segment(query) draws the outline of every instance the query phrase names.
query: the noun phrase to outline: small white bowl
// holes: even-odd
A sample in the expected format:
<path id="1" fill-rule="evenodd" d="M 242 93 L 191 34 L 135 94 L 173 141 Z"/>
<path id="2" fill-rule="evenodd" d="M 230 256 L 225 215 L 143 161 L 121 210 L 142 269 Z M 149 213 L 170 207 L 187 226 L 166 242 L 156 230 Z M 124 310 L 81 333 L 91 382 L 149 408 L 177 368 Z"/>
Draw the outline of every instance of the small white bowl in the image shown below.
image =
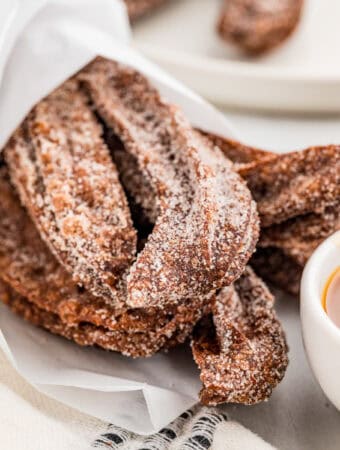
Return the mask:
<path id="1" fill-rule="evenodd" d="M 340 266 L 340 231 L 338 231 L 322 243 L 315 251 L 308 262 L 304 270 L 301 283 L 301 303 L 300 310 L 304 343 L 310 364 L 316 378 L 325 394 L 335 407 L 340 410 L 340 330 L 327 315 L 322 305 L 322 296 L 324 288 L 328 278 L 335 269 Z"/>

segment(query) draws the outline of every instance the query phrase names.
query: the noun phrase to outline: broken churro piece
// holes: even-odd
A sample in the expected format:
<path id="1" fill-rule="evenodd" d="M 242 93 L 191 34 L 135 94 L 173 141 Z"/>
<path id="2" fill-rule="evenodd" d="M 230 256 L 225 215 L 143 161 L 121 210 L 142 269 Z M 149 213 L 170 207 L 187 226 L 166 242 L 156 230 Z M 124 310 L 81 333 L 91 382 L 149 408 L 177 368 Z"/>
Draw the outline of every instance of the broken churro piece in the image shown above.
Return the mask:
<path id="1" fill-rule="evenodd" d="M 292 33 L 295 29 L 300 19 L 303 4 L 303 0 L 272 0 L 268 1 L 258 0 L 224 0 L 222 11 L 218 23 L 218 32 L 222 38 L 234 44 L 244 52 L 253 55 L 258 55 L 270 50 L 285 41 Z"/>
<path id="2" fill-rule="evenodd" d="M 225 402 L 232 402 L 248 404 L 253 404 L 269 398 L 273 389 L 283 378 L 288 363 L 287 348 L 284 333 L 273 309 L 274 299 L 265 285 L 254 273 L 251 269 L 247 268 L 234 285 L 221 290 L 217 297 L 213 312 L 212 319 L 206 318 L 202 320 L 195 330 L 192 346 L 194 358 L 200 369 L 203 386 L 200 395 L 200 399 L 203 404 L 212 405 Z"/>

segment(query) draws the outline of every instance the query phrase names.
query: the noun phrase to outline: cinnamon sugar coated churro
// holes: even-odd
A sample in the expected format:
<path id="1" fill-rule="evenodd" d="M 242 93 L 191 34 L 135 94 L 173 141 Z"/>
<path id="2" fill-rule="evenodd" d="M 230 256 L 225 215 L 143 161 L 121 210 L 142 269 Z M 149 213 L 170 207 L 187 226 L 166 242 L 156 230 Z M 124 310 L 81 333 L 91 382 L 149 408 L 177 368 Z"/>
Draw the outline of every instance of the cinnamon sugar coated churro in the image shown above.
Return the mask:
<path id="1" fill-rule="evenodd" d="M 295 29 L 300 19 L 304 0 L 224 0 L 222 11 L 219 18 L 218 27 L 218 31 L 221 37 L 227 41 L 232 43 L 246 53 L 253 55 L 261 54 L 272 49 L 280 44 L 288 38 Z"/>
<path id="2" fill-rule="evenodd" d="M 71 80 L 38 104 L 31 112 L 13 136 L 5 150 L 5 154 L 12 178 L 22 200 L 40 232 L 54 254 L 73 276 L 76 282 L 84 284 L 93 294 L 110 296 L 114 302 L 118 284 L 134 258 L 136 249 L 136 236 L 123 190 L 118 180 L 118 175 L 108 149 L 101 137 L 101 129 L 88 105 L 85 95 L 78 90 L 76 81 Z"/>
<path id="3" fill-rule="evenodd" d="M 128 303 L 133 307 L 155 305 L 164 302 L 175 302 L 182 298 L 206 294 L 226 284 L 230 284 L 240 273 L 253 250 L 257 236 L 257 217 L 255 205 L 243 181 L 231 168 L 231 163 L 206 139 L 194 131 L 179 109 L 165 102 L 147 80 L 135 71 L 98 59 L 80 74 L 79 78 L 90 98 L 97 113 L 108 127 L 120 138 L 128 155 L 134 159 L 137 169 L 153 193 L 156 212 L 155 225 L 143 249 L 132 266 L 127 279 Z"/>
<path id="4" fill-rule="evenodd" d="M 247 268 L 234 285 L 223 289 L 217 296 L 213 307 L 212 320 L 206 318 L 198 325 L 192 341 L 193 355 L 201 371 L 201 377 L 203 388 L 200 394 L 201 402 L 208 405 L 214 405 L 225 402 L 231 402 L 253 404 L 268 398 L 276 385 L 282 379 L 288 362 L 287 355 L 287 347 L 283 331 L 273 309 L 274 299 L 265 285 L 254 273 L 251 269 Z"/>

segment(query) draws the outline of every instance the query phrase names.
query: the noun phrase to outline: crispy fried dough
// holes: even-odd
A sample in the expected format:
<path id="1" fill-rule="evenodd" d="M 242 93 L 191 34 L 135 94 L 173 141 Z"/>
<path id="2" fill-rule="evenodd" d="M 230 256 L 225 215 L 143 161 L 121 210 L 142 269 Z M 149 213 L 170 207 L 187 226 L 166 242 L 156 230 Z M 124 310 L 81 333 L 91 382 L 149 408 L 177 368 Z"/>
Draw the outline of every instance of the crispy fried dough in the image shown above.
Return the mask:
<path id="1" fill-rule="evenodd" d="M 280 249 L 284 254 L 294 260 L 299 265 L 304 266 L 311 255 L 318 245 L 325 239 L 333 233 L 340 229 L 340 203 L 338 202 L 327 207 L 322 214 L 312 213 L 297 217 L 261 230 L 260 240 L 258 246 L 262 248 L 273 247 Z"/>
<path id="2" fill-rule="evenodd" d="M 206 134 L 218 146 L 234 164 L 235 169 L 244 177 L 257 203 L 262 225 L 257 251 L 251 261 L 257 272 L 265 279 L 293 295 L 298 295 L 303 267 L 314 250 L 323 240 L 340 228 L 339 218 L 340 210 L 339 202 L 340 194 L 340 146 L 316 147 L 293 153 L 277 154 L 249 147 L 222 137 Z"/>
<path id="3" fill-rule="evenodd" d="M 339 202 L 326 207 L 325 211 L 321 214 L 313 213 L 295 217 L 279 224 L 268 227 L 261 230 L 261 235 L 257 250 L 251 259 L 251 264 L 255 269 L 258 274 L 266 280 L 294 296 L 298 295 L 300 288 L 300 282 L 303 269 L 307 261 L 314 251 L 322 242 L 325 239 L 335 232 L 340 229 L 340 211 Z"/>
<path id="4" fill-rule="evenodd" d="M 324 147 L 312 147 L 305 150 L 279 155 L 275 158 L 260 162 L 239 172 L 246 181 L 257 204 L 262 228 L 282 222 L 293 217 L 313 212 L 321 214 L 328 205 L 334 204 L 340 197 L 340 146 L 331 145 Z"/>
<path id="5" fill-rule="evenodd" d="M 261 239 L 258 245 L 263 246 L 276 246 L 275 241 L 280 242 L 280 246 L 290 247 L 288 240 L 293 238 L 297 248 L 304 244 L 299 240 L 303 233 L 308 241 L 315 239 L 316 245 L 321 237 L 325 238 L 339 227 L 340 168 L 340 146 L 316 147 L 301 151 L 284 154 L 279 154 L 261 150 L 212 134 L 204 133 L 234 164 L 234 168 L 246 179 L 254 197 L 257 201 L 262 221 Z M 311 253 L 315 246 L 308 244 L 310 251 L 306 248 L 307 253 Z"/>
<path id="6" fill-rule="evenodd" d="M 34 325 L 44 328 L 54 334 L 59 335 L 74 341 L 78 344 L 84 346 L 91 346 L 95 345 L 108 350 L 120 352 L 124 355 L 136 358 L 139 357 L 148 357 L 160 350 L 169 348 L 184 342 L 191 331 L 191 326 L 187 324 L 176 330 L 170 327 L 160 330 L 147 330 L 144 332 L 137 332 L 113 331 L 84 322 L 73 325 L 69 325 L 61 321 L 58 315 L 52 313 L 40 308 L 36 305 L 31 303 L 17 293 L 2 281 L 0 279 L 0 301 L 7 304 L 12 311 Z"/>
<path id="7" fill-rule="evenodd" d="M 207 137 L 212 143 L 220 148 L 225 156 L 233 162 L 235 170 L 239 172 L 247 169 L 253 166 L 258 163 L 277 157 L 277 154 L 249 146 L 243 144 L 237 141 L 226 138 L 215 134 L 203 132 L 204 131 L 200 130 L 201 133 Z"/>
<path id="8" fill-rule="evenodd" d="M 257 237 L 257 218 L 254 204 L 242 180 L 232 169 L 232 165 L 208 140 L 192 129 L 179 110 L 163 101 L 159 94 L 140 73 L 114 62 L 98 58 L 78 75 L 84 89 L 90 97 L 96 112 L 105 124 L 122 142 L 125 150 L 134 160 L 141 175 L 150 188 L 150 195 L 154 196 L 154 210 L 158 211 L 154 228 L 128 275 L 128 304 L 134 307 L 160 305 L 186 298 L 205 295 L 215 289 L 231 283 L 241 272 L 254 247 Z M 146 210 L 150 207 L 150 199 L 147 199 Z"/>
<path id="9" fill-rule="evenodd" d="M 257 274 L 266 281 L 274 285 L 293 296 L 298 296 L 300 289 L 300 282 L 303 270 L 303 266 L 299 264 L 292 258 L 284 254 L 281 249 L 273 247 L 268 247 L 264 248 L 258 248 L 250 260 L 251 267 L 252 266 Z"/>
<path id="10" fill-rule="evenodd" d="M 287 348 L 284 333 L 273 309 L 274 299 L 265 285 L 248 266 L 238 281 L 232 286 L 222 289 L 216 299 L 212 319 L 206 318 L 202 320 L 195 331 L 192 343 L 193 356 L 201 371 L 201 378 L 203 385 L 200 395 L 200 399 L 203 404 L 212 405 L 225 402 L 252 404 L 265 400 L 270 396 L 273 389 L 283 378 L 288 363 Z"/>
<path id="11" fill-rule="evenodd" d="M 137 159 L 131 154 L 126 151 L 122 142 L 113 132 L 104 125 L 105 134 L 105 138 L 119 172 L 120 180 L 128 196 L 131 213 L 137 225 L 143 227 L 145 223 L 153 226 L 156 222 L 159 211 L 157 203 L 158 199 L 153 188 L 140 170 Z"/>
<path id="12" fill-rule="evenodd" d="M 53 253 L 72 275 L 76 282 L 81 283 L 95 295 L 110 297 L 113 303 L 116 299 L 118 286 L 136 256 L 136 233 L 133 227 L 126 199 L 118 178 L 118 174 L 107 147 L 102 138 L 102 130 L 87 103 L 86 96 L 80 91 L 76 82 L 72 80 L 67 82 L 35 106 L 24 122 L 11 139 L 5 150 L 5 157 L 9 167 L 12 180 L 20 195 L 22 201 Z"/>
<path id="13" fill-rule="evenodd" d="M 222 150 L 226 157 L 232 161 L 235 169 L 246 181 L 257 203 L 261 219 L 261 226 L 265 227 L 283 222 L 290 218 L 314 212 L 321 218 L 323 210 L 329 206 L 333 208 L 340 195 L 340 146 L 313 147 L 300 151 L 282 154 L 261 150 L 224 137 L 200 131 Z"/>
<path id="14" fill-rule="evenodd" d="M 0 171 L 0 273 L 0 277 L 22 296 L 41 309 L 59 316 L 61 322 L 69 326 L 76 326 L 84 321 L 113 331 L 136 332 L 144 332 L 149 330 L 166 332 L 168 336 L 176 330 L 182 329 L 188 329 L 193 326 L 202 315 L 209 302 L 209 298 L 202 300 L 195 298 L 190 302 L 168 307 L 161 310 L 154 308 L 132 310 L 126 308 L 124 298 L 126 291 L 123 287 L 117 294 L 117 299 L 114 306 L 103 298 L 95 297 L 77 286 L 69 275 L 53 256 L 41 239 L 32 222 L 25 211 L 20 205 L 9 182 L 6 168 L 2 167 Z"/>
<path id="15" fill-rule="evenodd" d="M 99 58 L 36 106 L 11 140 L 5 152 L 12 179 L 24 203 L 43 237 L 59 260 L 72 275 L 75 281 L 83 284 L 95 296 L 117 298 L 117 291 L 127 275 L 127 301 L 131 307 L 159 306 L 179 302 L 184 298 L 201 297 L 224 285 L 229 284 L 239 275 L 254 248 L 258 232 L 256 209 L 249 192 L 241 179 L 232 169 L 231 163 L 215 150 L 209 141 L 195 132 L 176 108 L 164 102 L 141 74 L 111 61 Z M 107 129 L 118 136 L 131 166 L 136 168 L 137 177 L 121 177 L 125 187 L 136 203 L 140 202 L 143 209 L 155 225 L 135 263 L 136 237 L 124 193 L 118 180 L 118 175 L 102 137 L 103 130 L 88 105 L 89 99 Z M 134 187 L 144 186 L 140 196 Z M 115 155 L 114 145 L 110 139 L 111 152 Z"/>
<path id="16" fill-rule="evenodd" d="M 252 55 L 258 55 L 270 50 L 280 44 L 289 37 L 296 27 L 300 18 L 303 4 L 303 0 L 279 0 L 275 1 L 257 0 L 224 0 L 222 11 L 218 23 L 218 32 L 222 38 L 236 45 L 243 51 Z"/>

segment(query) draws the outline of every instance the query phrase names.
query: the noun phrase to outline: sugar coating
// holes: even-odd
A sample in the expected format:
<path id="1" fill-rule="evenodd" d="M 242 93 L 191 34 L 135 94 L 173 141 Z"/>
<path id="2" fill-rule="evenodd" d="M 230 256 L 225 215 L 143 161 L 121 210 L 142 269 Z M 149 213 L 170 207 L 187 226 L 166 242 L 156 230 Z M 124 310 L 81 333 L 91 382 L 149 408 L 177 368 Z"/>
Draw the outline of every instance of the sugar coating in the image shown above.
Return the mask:
<path id="1" fill-rule="evenodd" d="M 102 130 L 87 103 L 87 98 L 79 91 L 76 81 L 70 80 L 39 103 L 33 109 L 14 135 L 5 150 L 5 157 L 10 170 L 12 180 L 18 191 L 22 201 L 51 250 L 54 254 L 72 275 L 75 281 L 82 284 L 95 295 L 111 298 L 112 303 L 116 301 L 118 285 L 135 257 L 136 251 L 136 233 L 133 227 L 126 199 L 118 178 L 118 174 L 107 147 L 102 138 Z"/>
<path id="2" fill-rule="evenodd" d="M 269 398 L 273 389 L 283 378 L 288 362 L 285 335 L 274 311 L 274 299 L 265 285 L 249 267 L 232 286 L 223 288 L 217 296 L 213 308 L 212 321 L 201 322 L 192 341 L 193 356 L 201 371 L 201 378 L 203 385 L 200 395 L 200 399 L 203 404 L 212 405 L 227 402 L 250 404 L 254 404 Z"/>
<path id="3" fill-rule="evenodd" d="M 156 222 L 143 250 L 138 255 L 127 276 L 127 301 L 130 306 L 141 307 L 177 302 L 181 299 L 204 295 L 220 287 L 231 283 L 241 272 L 255 245 L 258 227 L 256 207 L 242 179 L 232 169 L 232 165 L 209 140 L 194 130 L 178 108 L 165 102 L 144 77 L 134 70 L 100 58 L 83 70 L 78 78 L 91 99 L 94 109 L 106 125 L 122 141 L 126 153 L 134 159 L 135 172 L 140 174 L 137 180 L 125 185 L 133 195 L 144 179 L 147 187 L 143 189 L 141 198 L 134 197 Z"/>
<path id="4" fill-rule="evenodd" d="M 257 274 L 266 281 L 279 288 L 291 295 L 297 297 L 300 290 L 300 284 L 303 268 L 304 267 L 299 264 L 291 257 L 285 254 L 280 248 L 274 247 L 267 247 L 263 248 L 259 247 L 253 255 L 249 262 Z"/>
<path id="5" fill-rule="evenodd" d="M 222 9 L 218 23 L 218 32 L 223 39 L 236 45 L 244 52 L 254 55 L 260 54 L 272 49 L 288 38 L 295 29 L 300 19 L 303 4 L 303 0 L 224 0 Z"/>
<path id="6" fill-rule="evenodd" d="M 277 153 L 270 152 L 249 146 L 237 141 L 211 133 L 207 133 L 199 130 L 206 137 L 215 145 L 220 148 L 220 149 L 227 158 L 233 162 L 233 166 L 235 170 L 241 173 L 258 163 L 277 157 Z"/>
<path id="7" fill-rule="evenodd" d="M 174 334 L 183 337 L 189 334 L 193 326 L 209 307 L 209 298 L 201 300 L 195 298 L 188 302 L 167 308 L 127 309 L 124 303 L 125 291 L 123 287 L 120 293 L 120 303 L 113 305 L 102 298 L 95 297 L 85 290 L 80 290 L 69 275 L 53 256 L 46 245 L 41 239 L 33 223 L 19 203 L 9 183 L 6 168 L 1 168 L 0 173 L 0 238 L 1 242 L 0 255 L 0 277 L 22 297 L 37 307 L 36 311 L 42 311 L 50 313 L 49 317 L 58 317 L 59 326 L 71 327 L 72 331 L 86 323 L 112 331 L 119 331 L 129 335 L 150 332 L 154 337 L 163 335 L 169 338 Z M 140 355 L 148 350 L 143 350 L 144 342 L 134 338 L 128 349 L 130 355 Z M 153 343 L 153 347 L 158 349 L 162 347 L 161 339 L 158 344 Z M 105 347 L 104 333 L 101 337 L 101 346 Z M 111 349 L 115 334 L 110 337 Z M 122 343 L 119 349 L 123 350 Z M 85 340 L 83 345 L 88 345 Z"/>
<path id="8" fill-rule="evenodd" d="M 185 341 L 191 329 L 190 325 L 186 324 L 175 330 L 169 327 L 165 330 L 146 330 L 143 332 L 129 332 L 122 330 L 108 330 L 103 327 L 84 322 L 77 324 L 69 325 L 62 321 L 58 315 L 47 311 L 28 301 L 0 280 L 0 291 L 1 301 L 8 305 L 12 311 L 21 316 L 29 322 L 37 326 L 42 327 L 53 333 L 74 341 L 81 346 L 91 346 L 95 345 L 104 349 L 119 352 L 126 356 L 137 358 L 138 357 L 149 357 L 161 349 L 166 350 Z"/>
<path id="9" fill-rule="evenodd" d="M 278 155 L 274 158 L 259 162 L 239 172 L 246 181 L 257 204 L 262 227 L 266 227 L 276 223 L 280 223 L 290 218 L 312 212 L 322 213 L 327 206 L 337 201 L 340 197 L 340 146 L 331 145 L 323 147 L 312 147 L 305 150 Z"/>
<path id="10" fill-rule="evenodd" d="M 203 385 L 201 401 L 210 405 L 226 401 L 254 403 L 267 398 L 283 376 L 287 362 L 287 350 L 282 330 L 273 311 L 273 299 L 264 284 L 248 269 L 241 275 L 256 242 L 258 227 L 255 203 L 235 169 L 245 178 L 258 204 L 263 226 L 259 249 L 251 260 L 256 269 L 297 291 L 301 267 L 314 245 L 339 225 L 339 148 L 335 146 L 309 149 L 287 155 L 277 155 L 193 130 L 177 108 L 166 103 L 141 75 L 131 69 L 100 58 L 37 105 L 11 140 L 5 152 L 12 180 L 33 222 L 19 205 L 4 168 L 0 177 L 0 250 L 1 298 L 16 312 L 31 322 L 83 345 L 96 345 L 134 357 L 145 356 L 185 341 L 201 317 L 205 317 L 195 329 L 192 352 L 200 368 Z M 154 227 L 143 249 L 137 254 L 137 231 L 133 225 L 126 195 L 131 198 Z M 223 286 L 215 301 L 214 290 Z M 240 276 L 233 286 L 224 287 Z M 207 318 L 212 311 L 212 322 Z"/>
<path id="11" fill-rule="evenodd" d="M 262 248 L 271 247 L 279 248 L 287 256 L 296 261 L 296 263 L 303 267 L 315 249 L 322 241 L 335 232 L 340 229 L 340 197 L 338 201 L 325 207 L 324 213 L 311 213 L 297 216 L 286 221 L 261 229 L 261 237 L 258 246 Z"/>
<path id="12" fill-rule="evenodd" d="M 303 267 L 314 250 L 322 241 L 340 228 L 339 218 L 340 210 L 339 204 L 340 192 L 340 171 L 339 160 L 340 150 L 338 146 L 315 147 L 282 155 L 261 150 L 218 136 L 206 134 L 224 153 L 234 164 L 234 168 L 246 179 L 258 206 L 262 226 L 256 252 L 251 259 L 251 264 L 262 277 L 294 296 L 298 294 Z"/>

